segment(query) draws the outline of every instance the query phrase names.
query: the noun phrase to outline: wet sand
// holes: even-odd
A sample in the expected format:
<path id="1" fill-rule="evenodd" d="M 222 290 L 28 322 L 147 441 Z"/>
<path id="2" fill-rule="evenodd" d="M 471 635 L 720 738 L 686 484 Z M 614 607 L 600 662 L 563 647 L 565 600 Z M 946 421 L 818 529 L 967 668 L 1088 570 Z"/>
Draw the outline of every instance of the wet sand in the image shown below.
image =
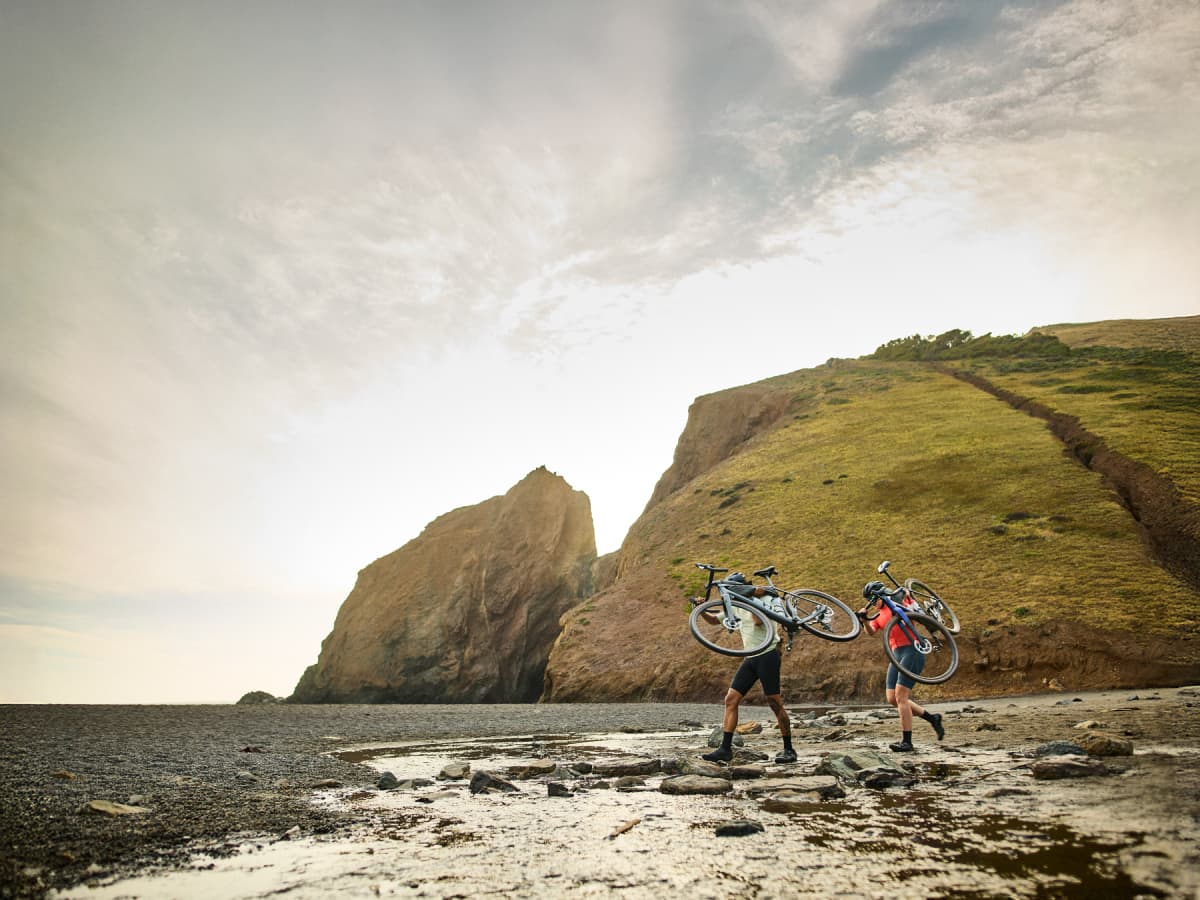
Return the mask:
<path id="1" fill-rule="evenodd" d="M 767 756 L 760 777 L 734 780 L 729 794 L 675 797 L 659 790 L 672 771 L 659 770 L 624 784 L 581 770 L 613 759 L 695 760 L 720 714 L 719 705 L 660 704 L 414 707 L 0 707 L 0 896 L 140 897 L 389 896 L 574 896 L 1183 897 L 1200 897 L 1200 689 L 1185 688 L 1008 698 L 939 704 L 948 730 L 940 745 L 924 722 L 916 722 L 917 753 L 894 756 L 914 783 L 876 789 L 848 783 L 841 798 L 772 802 L 771 778 L 812 775 L 827 755 L 858 749 L 883 750 L 898 737 L 898 721 L 869 714 L 881 708 L 841 708 L 842 722 L 792 704 L 798 763 L 779 767 L 771 760 L 781 744 L 768 709 L 749 706 L 742 719 L 764 722 L 763 734 L 746 737 L 746 750 Z M 1050 740 L 1075 741 L 1086 731 L 1102 731 L 1132 740 L 1134 755 L 1103 758 L 1109 774 L 1059 781 L 1034 779 L 1030 752 Z M 448 762 L 503 773 L 530 759 L 558 763 L 556 773 L 509 777 L 517 792 L 474 794 L 465 779 L 437 779 Z M 98 798 L 130 804 L 146 811 L 116 816 L 83 810 Z M 757 823 L 763 831 L 740 837 L 717 836 L 730 821 Z M 384 770 L 418 783 L 382 792 L 375 786 Z M 549 796 L 550 781 L 563 785 L 567 796 Z"/>

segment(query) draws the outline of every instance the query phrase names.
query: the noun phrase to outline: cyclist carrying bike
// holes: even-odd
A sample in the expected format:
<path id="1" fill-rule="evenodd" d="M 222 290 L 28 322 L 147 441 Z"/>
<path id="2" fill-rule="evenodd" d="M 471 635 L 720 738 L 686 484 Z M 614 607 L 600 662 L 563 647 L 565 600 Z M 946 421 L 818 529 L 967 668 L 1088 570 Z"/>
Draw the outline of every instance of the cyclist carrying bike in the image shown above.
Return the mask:
<path id="1" fill-rule="evenodd" d="M 723 736 L 721 747 L 701 757 L 712 762 L 730 762 L 733 756 L 732 741 L 738 721 L 740 704 L 756 681 L 760 682 L 767 702 L 776 717 L 784 745 L 782 750 L 775 758 L 775 762 L 781 764 L 795 762 L 797 757 L 792 745 L 790 719 L 782 701 L 780 638 L 776 632 L 775 640 L 769 643 L 767 649 L 753 656 L 745 658 L 734 675 L 724 700 Z M 734 613 L 738 616 L 743 644 L 747 648 L 757 646 L 764 640 L 763 630 L 764 626 L 735 608 Z M 745 584 L 744 594 L 762 598 L 766 592 L 762 586 L 752 586 L 743 574 L 734 572 L 725 581 Z M 715 616 L 705 612 L 704 617 L 715 622 Z"/>
<path id="2" fill-rule="evenodd" d="M 928 722 L 934 730 L 939 741 L 943 739 L 945 733 L 941 714 L 929 712 L 911 699 L 911 692 L 916 683 L 915 679 L 900 671 L 895 664 L 889 664 L 886 677 L 886 701 L 898 709 L 902 733 L 901 741 L 888 745 L 894 752 L 910 752 L 914 750 L 912 742 L 912 725 L 914 715 Z M 911 638 L 898 627 L 890 634 L 889 643 L 897 652 L 903 665 L 919 674 L 924 666 L 924 656 L 913 646 Z M 886 627 L 893 617 L 892 611 L 885 604 L 874 619 L 867 619 L 866 605 L 855 613 L 871 633 L 877 633 Z M 867 584 L 863 590 L 863 596 L 869 600 L 876 596 L 877 592 L 886 590 L 886 586 L 879 580 Z M 916 607 L 912 598 L 907 596 L 901 601 L 907 609 Z"/>

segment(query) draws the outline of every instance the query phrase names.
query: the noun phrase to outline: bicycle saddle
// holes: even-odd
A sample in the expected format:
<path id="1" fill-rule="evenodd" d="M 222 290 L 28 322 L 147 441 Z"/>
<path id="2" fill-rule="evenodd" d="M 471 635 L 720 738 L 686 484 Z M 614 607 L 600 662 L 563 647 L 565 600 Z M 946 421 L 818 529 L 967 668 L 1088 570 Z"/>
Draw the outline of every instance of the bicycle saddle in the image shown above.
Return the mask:
<path id="1" fill-rule="evenodd" d="M 777 573 L 775 566 L 769 566 L 754 572 L 753 575 L 757 577 L 770 577 Z"/>

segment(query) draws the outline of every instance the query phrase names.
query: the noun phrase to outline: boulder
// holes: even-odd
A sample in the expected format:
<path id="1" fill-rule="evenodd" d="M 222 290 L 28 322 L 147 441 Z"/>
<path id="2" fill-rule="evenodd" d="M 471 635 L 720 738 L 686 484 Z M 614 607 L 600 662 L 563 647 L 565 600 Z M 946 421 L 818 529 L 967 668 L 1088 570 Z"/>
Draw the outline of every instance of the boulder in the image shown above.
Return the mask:
<path id="1" fill-rule="evenodd" d="M 346 702 L 529 702 L 538 700 L 551 647 L 560 632 L 560 616 L 592 592 L 591 572 L 596 553 L 589 498 L 558 476 L 540 467 L 502 496 L 453 511 L 431 522 L 418 538 L 364 568 L 337 615 L 332 631 L 323 643 L 317 663 L 305 671 L 289 701 L 303 703 Z"/>
<path id="2" fill-rule="evenodd" d="M 280 703 L 281 699 L 265 691 L 252 691 L 245 694 L 236 701 L 236 705 L 254 705 Z"/>
<path id="3" fill-rule="evenodd" d="M 1127 756 L 1134 754 L 1132 741 L 1102 732 L 1091 732 L 1082 737 L 1079 741 L 1079 745 L 1086 751 L 1089 756 L 1098 757 Z"/>

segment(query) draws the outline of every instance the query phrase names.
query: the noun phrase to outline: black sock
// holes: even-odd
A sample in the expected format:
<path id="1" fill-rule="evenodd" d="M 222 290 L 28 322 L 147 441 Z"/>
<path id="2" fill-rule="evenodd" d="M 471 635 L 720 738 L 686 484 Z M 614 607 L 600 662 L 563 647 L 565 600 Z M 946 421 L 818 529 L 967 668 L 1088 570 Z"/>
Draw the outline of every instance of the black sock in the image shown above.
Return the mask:
<path id="1" fill-rule="evenodd" d="M 927 722 L 931 722 L 933 718 L 932 714 L 927 710 L 926 710 L 921 713 L 919 717 L 927 721 Z"/>
<path id="2" fill-rule="evenodd" d="M 731 752 L 732 748 L 733 732 L 723 732 L 722 744 L 720 749 L 723 751 L 727 751 Z"/>
<path id="3" fill-rule="evenodd" d="M 783 738 L 784 751 L 794 752 L 790 735 L 784 735 Z"/>
<path id="4" fill-rule="evenodd" d="M 902 732 L 902 742 L 911 744 L 912 732 L 911 730 Z"/>

